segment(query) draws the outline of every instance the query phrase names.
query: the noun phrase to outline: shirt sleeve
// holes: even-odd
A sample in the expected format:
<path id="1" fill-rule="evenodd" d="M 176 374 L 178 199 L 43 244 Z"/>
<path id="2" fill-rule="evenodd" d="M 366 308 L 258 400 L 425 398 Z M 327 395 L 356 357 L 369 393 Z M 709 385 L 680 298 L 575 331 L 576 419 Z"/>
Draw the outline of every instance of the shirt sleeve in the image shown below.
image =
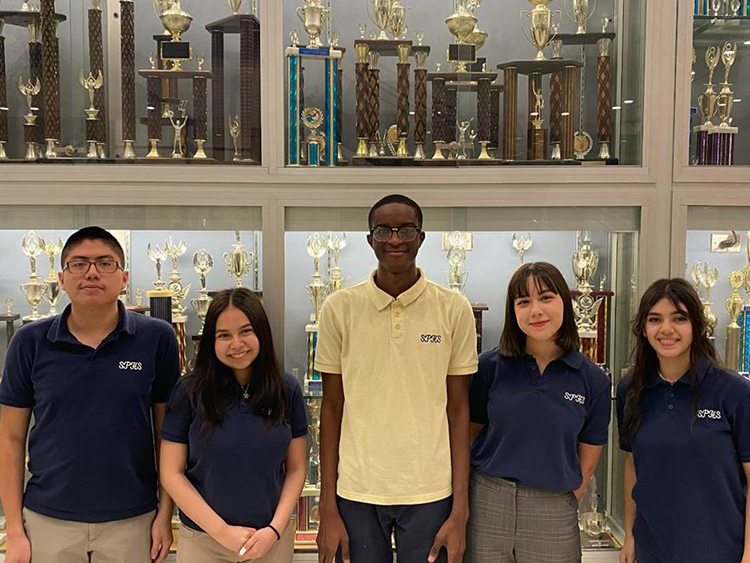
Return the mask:
<path id="1" fill-rule="evenodd" d="M 471 305 L 466 298 L 462 298 L 458 307 L 455 325 L 453 329 L 451 355 L 448 370 L 448 375 L 461 376 L 470 375 L 476 373 L 478 369 L 476 323 Z"/>
<path id="2" fill-rule="evenodd" d="M 750 462 L 750 394 L 747 394 L 740 402 L 735 411 L 732 429 L 733 437 L 740 461 L 744 463 Z"/>
<path id="3" fill-rule="evenodd" d="M 315 369 L 322 373 L 341 374 L 342 370 L 341 362 L 342 342 L 342 330 L 334 306 L 336 302 L 335 296 L 331 296 L 325 301 L 321 310 L 318 329 L 318 338 L 315 359 Z"/>
<path id="4" fill-rule="evenodd" d="M 287 387 L 288 392 L 290 396 L 288 400 L 289 408 L 289 415 L 288 417 L 292 433 L 292 438 L 296 438 L 307 435 L 308 431 L 308 423 L 305 403 L 301 388 L 296 380 L 292 380 Z"/>
<path id="5" fill-rule="evenodd" d="M 188 444 L 190 427 L 195 417 L 195 415 L 187 395 L 187 380 L 183 379 L 175 386 L 166 406 L 165 416 L 161 427 L 160 434 L 161 438 L 173 442 Z"/>
<path id="6" fill-rule="evenodd" d="M 12 339 L 8 348 L 4 368 L 2 381 L 0 381 L 0 404 L 18 408 L 32 408 L 34 403 L 34 388 L 32 379 L 33 365 L 33 346 L 31 342 L 24 338 L 23 328 Z"/>
<path id="7" fill-rule="evenodd" d="M 586 419 L 579 435 L 579 442 L 597 446 L 606 444 L 608 436 L 608 430 L 611 417 L 611 383 L 608 377 L 596 367 L 595 379 L 597 383 L 596 387 L 596 391 L 590 403 Z"/>
<path id="8" fill-rule="evenodd" d="M 180 378 L 180 373 L 179 354 L 177 340 L 171 327 L 167 326 L 160 340 L 159 350 L 157 352 L 157 361 L 151 399 L 152 404 L 165 403 L 169 398 L 172 390 L 175 384 Z"/>
<path id="9" fill-rule="evenodd" d="M 490 382 L 491 382 L 492 371 L 487 365 L 491 362 L 484 361 L 484 355 L 479 363 L 478 371 L 472 379 L 469 398 L 470 412 L 470 421 L 477 424 L 488 424 L 488 403 Z"/>
<path id="10" fill-rule="evenodd" d="M 617 391 L 617 417 L 619 441 L 620 449 L 627 452 L 632 452 L 632 445 L 631 440 L 624 436 L 624 412 L 627 390 L 626 380 L 622 380 L 618 386 Z"/>

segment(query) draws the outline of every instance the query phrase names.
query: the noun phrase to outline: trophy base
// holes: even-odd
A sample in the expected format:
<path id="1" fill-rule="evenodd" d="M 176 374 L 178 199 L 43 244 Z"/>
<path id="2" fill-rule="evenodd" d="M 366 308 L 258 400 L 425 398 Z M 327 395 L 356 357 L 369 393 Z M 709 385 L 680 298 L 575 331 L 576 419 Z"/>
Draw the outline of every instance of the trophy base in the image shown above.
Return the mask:
<path id="1" fill-rule="evenodd" d="M 504 161 L 505 165 L 524 166 L 530 166 L 528 165 L 537 166 L 578 166 L 582 165 L 584 161 L 578 160 L 514 160 L 512 161 Z"/>
<path id="2" fill-rule="evenodd" d="M 5 149 L 5 141 L 0 141 L 0 160 L 8 160 L 8 158 Z"/>
<path id="3" fill-rule="evenodd" d="M 179 164 L 183 165 L 190 164 L 202 165 L 211 164 L 220 164 L 220 162 L 213 158 L 193 158 L 183 157 L 161 156 L 157 158 L 149 157 L 140 157 L 133 160 L 127 160 L 127 162 L 134 162 L 137 164 L 157 164 L 161 165 L 170 164 Z"/>
<path id="4" fill-rule="evenodd" d="M 137 158 L 134 147 L 134 141 L 130 140 L 124 140 L 124 147 L 123 158 L 128 160 L 132 160 Z"/>
<path id="5" fill-rule="evenodd" d="M 410 156 L 406 157 L 392 156 L 380 156 L 374 157 L 370 156 L 364 157 L 358 157 L 356 156 L 352 158 L 352 166 L 413 166 L 415 162 L 414 157 Z"/>
<path id="6" fill-rule="evenodd" d="M 485 158 L 478 157 L 478 158 L 469 159 L 465 159 L 457 161 L 457 165 L 461 167 L 470 166 L 496 166 L 505 164 L 505 162 L 501 160 L 492 158 L 491 157 Z"/>

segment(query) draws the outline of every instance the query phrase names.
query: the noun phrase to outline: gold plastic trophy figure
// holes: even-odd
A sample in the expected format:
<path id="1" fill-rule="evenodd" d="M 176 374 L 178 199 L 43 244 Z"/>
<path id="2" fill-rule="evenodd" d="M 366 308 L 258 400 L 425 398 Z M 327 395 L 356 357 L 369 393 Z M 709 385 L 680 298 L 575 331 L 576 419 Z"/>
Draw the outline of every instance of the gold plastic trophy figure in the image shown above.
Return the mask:
<path id="1" fill-rule="evenodd" d="M 167 115 L 174 129 L 174 140 L 172 158 L 185 158 L 186 154 L 184 139 L 184 129 L 187 122 L 187 100 L 181 100 L 178 108 L 180 113 L 180 118 L 176 120 L 174 119 L 175 115 L 171 108 L 167 110 Z"/>

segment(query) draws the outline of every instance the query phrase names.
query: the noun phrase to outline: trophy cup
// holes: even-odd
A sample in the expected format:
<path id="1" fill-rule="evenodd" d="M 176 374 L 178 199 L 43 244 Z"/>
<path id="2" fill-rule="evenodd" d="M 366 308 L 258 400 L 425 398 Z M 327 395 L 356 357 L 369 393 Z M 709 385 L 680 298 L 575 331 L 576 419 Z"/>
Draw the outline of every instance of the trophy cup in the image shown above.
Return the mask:
<path id="1" fill-rule="evenodd" d="M 716 46 L 711 45 L 707 49 L 705 55 L 705 61 L 709 71 L 709 76 L 706 85 L 706 90 L 698 98 L 698 107 L 703 119 L 702 124 L 694 127 L 694 130 L 697 134 L 697 164 L 702 165 L 710 164 L 711 159 L 711 147 L 709 143 L 709 136 L 713 131 L 715 127 L 712 120 L 717 110 L 717 96 L 713 86 L 713 75 L 719 61 L 719 54 Z"/>
<path id="2" fill-rule="evenodd" d="M 140 288 L 138 288 L 135 293 L 136 305 L 137 307 L 141 307 L 142 305 L 143 294 L 143 290 Z"/>
<path id="3" fill-rule="evenodd" d="M 61 254 L 63 247 L 63 242 L 60 237 L 56 243 L 53 239 L 47 244 L 42 237 L 40 240 L 40 246 L 43 252 L 47 254 L 49 261 L 49 269 L 45 284 L 43 291 L 43 296 L 50 306 L 49 316 L 53 316 L 57 314 L 56 306 L 61 295 L 59 282 L 55 273 L 55 258 Z"/>
<path id="4" fill-rule="evenodd" d="M 703 311 L 707 327 L 707 335 L 712 339 L 717 322 L 717 318 L 711 308 L 710 297 L 711 290 L 718 281 L 718 268 L 710 268 L 707 263 L 696 261 L 691 271 L 691 275 L 696 286 L 700 298 L 702 287 L 705 294 L 705 298 L 701 298 L 703 305 Z"/>
<path id="5" fill-rule="evenodd" d="M 157 291 L 163 291 L 167 289 L 165 283 L 161 277 L 161 271 L 162 261 L 168 256 L 165 250 L 156 245 L 152 248 L 150 242 L 147 246 L 147 256 L 156 264 L 157 278 L 153 283 L 153 284 Z"/>
<path id="6" fill-rule="evenodd" d="M 87 158 L 91 158 L 95 159 L 100 157 L 97 135 L 97 129 L 98 116 L 100 112 L 95 106 L 95 97 L 97 90 L 103 86 L 103 76 L 100 69 L 97 78 L 90 74 L 86 78 L 81 68 L 79 75 L 79 81 L 82 87 L 88 91 L 89 99 L 89 107 L 85 110 L 86 116 L 86 132 L 88 148 Z"/>
<path id="7" fill-rule="evenodd" d="M 177 244 L 173 244 L 171 235 L 165 243 L 164 252 L 172 259 L 172 267 L 168 289 L 173 292 L 173 322 L 183 322 L 176 319 L 184 317 L 185 308 L 182 304 L 189 292 L 191 285 L 183 286 L 181 282 L 181 277 L 178 271 L 177 266 L 178 258 L 186 253 L 187 247 L 184 241 L 180 240 Z"/>
<path id="8" fill-rule="evenodd" d="M 309 133 L 307 137 L 307 142 L 308 166 L 313 167 L 318 167 L 323 154 L 325 153 L 326 140 L 324 136 L 319 134 L 317 130 L 323 123 L 323 111 L 315 107 L 305 108 L 302 114 L 302 120 L 305 126 L 309 129 Z"/>
<path id="9" fill-rule="evenodd" d="M 393 0 L 391 11 L 392 13 L 389 25 L 389 29 L 394 39 L 405 39 L 408 28 L 406 24 L 406 8 L 402 5 L 401 0 Z"/>
<path id="10" fill-rule="evenodd" d="M 447 252 L 447 259 L 450 267 L 448 275 L 448 286 L 453 290 L 459 293 L 463 293 L 463 289 L 468 281 L 468 272 L 462 271 L 462 267 L 465 260 L 467 251 L 473 250 L 473 234 L 470 232 L 457 231 L 443 232 L 441 242 L 442 250 Z"/>
<path id="11" fill-rule="evenodd" d="M 347 246 L 346 233 L 342 233 L 341 239 L 338 235 L 334 235 L 329 231 L 327 239 L 328 258 L 329 262 L 328 269 L 328 293 L 330 294 L 342 288 L 343 284 L 342 270 L 339 265 L 340 252 Z"/>
<path id="12" fill-rule="evenodd" d="M 718 117 L 721 121 L 717 128 L 711 132 L 713 137 L 710 150 L 711 158 L 711 164 L 718 165 L 733 165 L 734 148 L 738 127 L 731 126 L 731 115 L 734 103 L 734 94 L 730 87 L 729 78 L 730 70 L 736 59 L 737 53 L 737 44 L 726 42 L 722 50 L 721 57 L 725 70 L 725 79 L 722 84 L 722 88 L 716 99 Z"/>
<path id="13" fill-rule="evenodd" d="M 34 96 L 37 96 L 41 91 L 41 83 L 37 76 L 35 83 L 30 79 L 25 85 L 23 79 L 19 77 L 18 86 L 20 92 L 26 99 L 28 109 L 28 113 L 24 117 L 24 136 L 27 148 L 25 158 L 27 160 L 35 160 L 38 158 L 36 144 L 36 123 L 37 117 L 34 113 L 35 108 L 34 103 Z"/>
<path id="14" fill-rule="evenodd" d="M 176 120 L 174 111 L 170 108 L 167 110 L 166 115 L 169 119 L 174 131 L 174 137 L 172 158 L 185 158 L 186 154 L 184 135 L 184 129 L 188 121 L 187 114 L 187 100 L 181 100 L 178 109 L 180 113 L 180 118 Z"/>
<path id="15" fill-rule="evenodd" d="M 376 40 L 388 40 L 388 36 L 386 32 L 389 28 L 393 17 L 395 1 L 393 0 L 372 0 L 370 5 L 371 10 L 368 10 L 368 15 L 373 23 L 380 29 L 380 34 L 377 36 Z"/>
<path id="16" fill-rule="evenodd" d="M 306 486 L 311 487 L 320 488 L 320 457 L 319 446 L 321 401 L 319 398 L 309 398 L 306 400 L 309 420 L 308 426 L 310 439 L 309 462 L 309 469 L 307 479 Z"/>
<path id="17" fill-rule="evenodd" d="M 737 321 L 742 311 L 744 303 L 739 293 L 739 288 L 743 286 L 746 277 L 742 271 L 733 271 L 729 277 L 729 282 L 732 289 L 732 294 L 725 302 L 725 306 L 730 319 L 730 322 L 726 329 L 725 361 L 725 367 L 734 371 L 739 371 L 740 330 L 741 328 Z"/>
<path id="18" fill-rule="evenodd" d="M 573 22 L 577 24 L 577 34 L 586 34 L 586 24 L 593 14 L 596 8 L 596 0 L 589 7 L 589 0 L 571 0 L 568 15 Z"/>
<path id="19" fill-rule="evenodd" d="M 553 14 L 557 13 L 561 20 L 562 15 L 560 10 L 554 12 L 546 6 L 553 0 L 528 0 L 534 7 L 530 12 L 525 10 L 521 11 L 521 15 L 525 16 L 529 19 L 530 31 L 530 37 L 523 26 L 522 29 L 526 37 L 538 50 L 535 60 L 539 61 L 546 60 L 543 50 L 550 41 L 552 37 L 553 21 Z"/>
<path id="20" fill-rule="evenodd" d="M 13 306 L 13 302 L 12 298 L 7 298 L 5 302 L 6 308 L 6 313 L 7 315 L 11 315 L 13 314 L 12 310 Z"/>
<path id="21" fill-rule="evenodd" d="M 527 232 L 526 236 L 519 236 L 514 232 L 512 236 L 512 246 L 517 252 L 519 256 L 519 268 L 524 262 L 524 256 L 527 251 L 530 250 L 533 244 L 533 240 L 531 234 Z"/>
<path id="22" fill-rule="evenodd" d="M 20 287 L 27 301 L 32 308 L 32 313 L 23 317 L 23 321 L 34 321 L 47 317 L 38 312 L 38 308 L 43 299 L 44 283 L 39 281 L 36 271 L 36 258 L 43 252 L 42 239 L 33 231 L 31 231 L 22 237 L 21 247 L 24 254 L 29 258 L 30 262 L 31 272 L 29 276 L 29 281 L 21 285 Z"/>
<path id="23" fill-rule="evenodd" d="M 578 333 L 581 341 L 581 352 L 595 363 L 597 358 L 599 331 L 599 309 L 604 301 L 604 297 L 595 299 L 591 282 L 598 268 L 599 258 L 599 253 L 591 248 L 588 230 L 577 234 L 578 242 L 577 247 L 572 256 L 572 265 L 577 284 L 576 289 L 580 294 L 572 301 Z"/>
<path id="24" fill-rule="evenodd" d="M 317 346 L 318 326 L 320 311 L 324 301 L 328 294 L 328 286 L 322 282 L 320 272 L 320 260 L 327 251 L 327 244 L 317 232 L 307 239 L 307 252 L 313 259 L 313 267 L 312 282 L 307 285 L 308 296 L 313 307 L 310 317 L 310 323 L 305 326 L 308 344 L 307 353 L 307 372 L 304 386 L 313 394 L 322 394 L 322 383 L 321 374 L 315 369 L 314 364 Z"/>
<path id="25" fill-rule="evenodd" d="M 322 4 L 321 0 L 305 0 L 305 5 L 297 7 L 296 12 L 306 32 L 310 38 L 310 42 L 307 48 L 319 48 L 323 46 L 320 40 L 320 36 L 325 27 L 326 21 L 330 14 L 330 8 Z"/>
<path id="26" fill-rule="evenodd" d="M 182 9 L 180 0 L 153 0 L 154 10 L 164 28 L 171 37 L 171 41 L 160 43 L 160 59 L 171 63 L 171 70 L 181 71 L 181 63 L 192 58 L 190 43 L 181 42 L 181 35 L 189 30 L 193 20 L 192 16 Z"/>
<path id="27" fill-rule="evenodd" d="M 233 245 L 231 253 L 224 253 L 223 256 L 226 267 L 230 274 L 236 278 L 236 282 L 235 287 L 242 287 L 242 278 L 248 274 L 250 270 L 252 262 L 252 256 L 244 249 L 244 245 L 240 241 L 240 233 L 237 229 L 235 232 L 235 242 Z"/>
<path id="28" fill-rule="evenodd" d="M 194 254 L 192 261 L 194 270 L 199 274 L 201 288 L 199 291 L 199 297 L 191 300 L 191 304 L 197 316 L 201 321 L 201 327 L 198 333 L 198 337 L 202 335 L 207 312 L 212 299 L 209 295 L 206 283 L 206 277 L 213 267 L 213 257 L 203 248 Z"/>

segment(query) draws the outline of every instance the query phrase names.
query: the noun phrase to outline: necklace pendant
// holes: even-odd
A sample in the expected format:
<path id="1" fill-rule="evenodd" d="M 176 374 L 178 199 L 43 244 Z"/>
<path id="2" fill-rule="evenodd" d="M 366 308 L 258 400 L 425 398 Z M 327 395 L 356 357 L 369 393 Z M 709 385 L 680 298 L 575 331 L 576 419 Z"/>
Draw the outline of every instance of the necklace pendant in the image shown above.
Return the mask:
<path id="1" fill-rule="evenodd" d="M 245 392 L 243 394 L 243 398 L 247 400 L 248 398 L 249 400 L 249 393 Z"/>

